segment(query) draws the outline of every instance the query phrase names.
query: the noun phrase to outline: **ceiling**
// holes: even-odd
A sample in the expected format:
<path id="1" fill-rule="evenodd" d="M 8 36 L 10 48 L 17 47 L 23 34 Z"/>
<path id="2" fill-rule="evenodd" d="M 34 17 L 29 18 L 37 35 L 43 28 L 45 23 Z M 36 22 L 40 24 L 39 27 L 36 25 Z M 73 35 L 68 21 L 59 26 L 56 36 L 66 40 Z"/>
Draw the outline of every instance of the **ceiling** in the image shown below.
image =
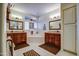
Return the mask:
<path id="1" fill-rule="evenodd" d="M 13 3 L 14 7 L 11 9 L 13 10 L 24 13 L 33 15 L 38 16 L 39 16 L 52 11 L 58 8 L 60 8 L 60 4 L 58 3 Z"/>

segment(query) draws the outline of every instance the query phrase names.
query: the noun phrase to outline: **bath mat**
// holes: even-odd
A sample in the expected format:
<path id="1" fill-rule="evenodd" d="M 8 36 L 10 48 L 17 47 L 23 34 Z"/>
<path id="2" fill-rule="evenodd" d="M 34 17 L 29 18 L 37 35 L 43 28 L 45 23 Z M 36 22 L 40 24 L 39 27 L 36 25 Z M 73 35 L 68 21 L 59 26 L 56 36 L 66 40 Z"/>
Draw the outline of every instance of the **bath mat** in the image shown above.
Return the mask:
<path id="1" fill-rule="evenodd" d="M 59 51 L 61 49 L 59 49 L 54 46 L 47 44 L 43 44 L 38 47 L 40 47 L 56 55 Z"/>
<path id="2" fill-rule="evenodd" d="M 25 56 L 40 56 L 36 51 L 32 50 L 28 51 L 22 54 Z"/>
<path id="3" fill-rule="evenodd" d="M 25 44 L 20 44 L 15 46 L 14 50 L 20 49 L 26 47 L 30 45 L 23 43 Z"/>

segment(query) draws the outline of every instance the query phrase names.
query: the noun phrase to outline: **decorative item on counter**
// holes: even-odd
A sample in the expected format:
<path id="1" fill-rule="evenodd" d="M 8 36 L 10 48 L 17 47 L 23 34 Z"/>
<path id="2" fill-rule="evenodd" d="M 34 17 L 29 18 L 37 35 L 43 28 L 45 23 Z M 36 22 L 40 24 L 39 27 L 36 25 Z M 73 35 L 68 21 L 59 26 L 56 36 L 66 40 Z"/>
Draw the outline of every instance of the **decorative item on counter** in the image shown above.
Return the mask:
<path id="1" fill-rule="evenodd" d="M 60 19 L 60 16 L 55 16 L 50 18 L 52 19 L 50 20 L 56 20 Z"/>
<path id="2" fill-rule="evenodd" d="M 33 31 L 31 31 L 31 35 L 33 35 Z"/>
<path id="3" fill-rule="evenodd" d="M 16 17 L 17 20 L 20 18 Z"/>
<path id="4" fill-rule="evenodd" d="M 53 20 L 57 20 L 57 17 L 53 17 Z"/>
<path id="5" fill-rule="evenodd" d="M 57 32 L 59 32 L 58 29 Z"/>
<path id="6" fill-rule="evenodd" d="M 13 30 L 10 31 L 13 32 Z"/>
<path id="7" fill-rule="evenodd" d="M 60 19 L 60 16 L 55 17 L 58 19 Z"/>

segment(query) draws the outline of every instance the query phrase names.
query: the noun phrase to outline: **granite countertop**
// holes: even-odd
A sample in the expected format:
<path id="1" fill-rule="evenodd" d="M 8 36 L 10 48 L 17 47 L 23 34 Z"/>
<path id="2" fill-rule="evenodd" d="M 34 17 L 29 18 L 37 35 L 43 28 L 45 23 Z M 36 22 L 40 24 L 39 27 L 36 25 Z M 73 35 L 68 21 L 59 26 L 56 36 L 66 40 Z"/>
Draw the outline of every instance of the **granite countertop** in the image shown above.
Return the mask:
<path id="1" fill-rule="evenodd" d="M 58 31 L 48 31 L 44 33 L 62 33 L 60 31 L 56 32 Z"/>

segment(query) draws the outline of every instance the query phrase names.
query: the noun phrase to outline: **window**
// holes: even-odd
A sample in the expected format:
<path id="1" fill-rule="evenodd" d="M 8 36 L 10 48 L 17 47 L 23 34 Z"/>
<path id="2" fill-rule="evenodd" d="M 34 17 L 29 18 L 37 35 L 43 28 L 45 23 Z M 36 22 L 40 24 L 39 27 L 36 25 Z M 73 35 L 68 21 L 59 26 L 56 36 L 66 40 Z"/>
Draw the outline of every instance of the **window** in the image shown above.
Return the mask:
<path id="1" fill-rule="evenodd" d="M 24 24 L 24 29 L 27 30 L 33 29 L 37 29 L 37 22 L 29 22 L 25 21 Z"/>
<path id="2" fill-rule="evenodd" d="M 35 23 L 34 21 L 34 29 L 37 29 L 37 25 L 38 26 L 36 21 Z"/>
<path id="3" fill-rule="evenodd" d="M 34 23 L 33 22 L 29 22 L 29 29 L 34 29 Z"/>
<path id="4" fill-rule="evenodd" d="M 29 30 L 29 22 L 26 22 L 25 20 L 24 24 L 24 28 L 25 30 Z"/>

